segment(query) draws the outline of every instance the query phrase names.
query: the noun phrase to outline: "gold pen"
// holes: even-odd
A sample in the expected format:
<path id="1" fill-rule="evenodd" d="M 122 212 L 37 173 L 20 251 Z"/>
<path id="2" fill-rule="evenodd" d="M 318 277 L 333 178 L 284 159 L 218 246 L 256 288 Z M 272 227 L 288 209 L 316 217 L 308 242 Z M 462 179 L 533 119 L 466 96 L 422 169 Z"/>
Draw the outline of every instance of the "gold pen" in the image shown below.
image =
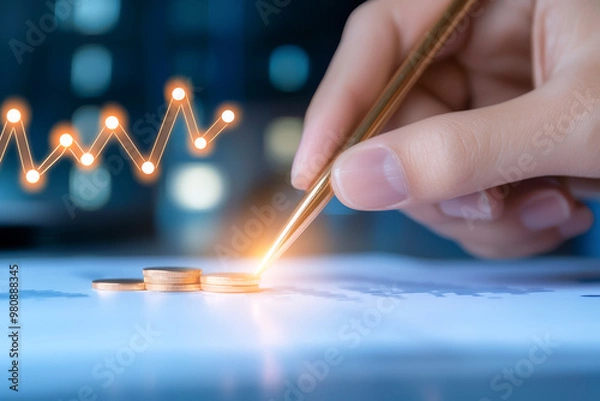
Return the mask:
<path id="1" fill-rule="evenodd" d="M 346 144 L 335 153 L 314 184 L 308 189 L 275 241 L 262 260 L 256 273 L 258 275 L 264 273 L 292 244 L 315 219 L 333 197 L 333 191 L 330 184 L 331 170 L 332 165 L 337 156 L 350 147 L 379 133 L 416 83 L 433 59 L 455 30 L 457 26 L 470 10 L 480 0 L 453 0 L 433 28 L 426 34 L 424 38 L 410 53 L 405 61 L 400 67 L 366 116 L 350 137 Z"/>

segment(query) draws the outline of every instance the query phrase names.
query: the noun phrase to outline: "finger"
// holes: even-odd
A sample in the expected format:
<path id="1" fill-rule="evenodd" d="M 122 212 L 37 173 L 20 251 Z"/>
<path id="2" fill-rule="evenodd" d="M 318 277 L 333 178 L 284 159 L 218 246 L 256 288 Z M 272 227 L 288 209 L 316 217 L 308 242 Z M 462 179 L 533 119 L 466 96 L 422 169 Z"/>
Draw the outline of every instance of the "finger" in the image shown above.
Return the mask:
<path id="1" fill-rule="evenodd" d="M 390 120 L 386 126 L 386 131 L 391 130 L 434 116 L 448 113 L 452 111 L 442 100 L 432 94 L 424 88 L 419 86 L 411 90 L 407 96 L 405 106 L 398 110 Z"/>
<path id="2" fill-rule="evenodd" d="M 355 11 L 350 18 L 344 31 L 341 43 L 323 80 L 307 112 L 303 137 L 297 153 L 292 171 L 292 182 L 296 187 L 305 188 L 311 182 L 334 152 L 338 149 L 352 129 L 359 123 L 389 80 L 404 56 L 440 15 L 450 2 L 449 0 L 423 0 L 416 6 L 414 2 L 407 0 L 378 0 L 365 3 Z"/>
<path id="3" fill-rule="evenodd" d="M 472 241 L 459 243 L 466 251 L 475 256 L 488 259 L 510 259 L 527 257 L 552 251 L 558 247 L 567 240 L 577 237 L 587 232 L 593 224 L 593 216 L 591 212 L 588 208 L 581 206 L 573 212 L 571 219 L 566 223 L 555 229 L 550 229 L 535 233 L 531 237 L 517 241 L 506 246 L 500 246 L 496 243 Z"/>
<path id="4" fill-rule="evenodd" d="M 500 191 L 495 193 L 500 196 L 506 197 L 506 215 L 510 217 L 516 217 L 523 227 L 531 231 L 540 231 L 561 226 L 566 223 L 572 218 L 573 214 L 581 205 L 575 200 L 563 181 L 552 177 L 535 179 L 505 186 L 504 192 Z"/>
<path id="5" fill-rule="evenodd" d="M 469 97 L 465 89 L 467 85 L 467 79 L 464 70 L 454 61 L 449 60 L 433 65 L 427 70 L 417 86 L 410 91 L 400 108 L 390 119 L 383 131 L 386 132 L 434 116 L 448 113 L 465 109 L 469 101 Z"/>
<path id="6" fill-rule="evenodd" d="M 565 181 L 568 187 L 573 194 L 577 199 L 586 200 L 600 200 L 600 180 L 596 179 L 567 178 L 566 178 Z"/>
<path id="7" fill-rule="evenodd" d="M 439 235 L 458 242 L 479 256 L 497 258 L 504 253 L 508 257 L 516 257 L 525 256 L 550 249 L 552 246 L 544 244 L 561 242 L 557 239 L 557 232 L 562 241 L 589 230 L 593 221 L 591 212 L 575 200 L 561 181 L 551 178 L 546 178 L 520 183 L 517 187 L 480 194 L 479 197 L 486 197 L 484 209 L 497 209 L 496 203 L 504 204 L 504 211 L 493 220 L 484 220 L 468 208 L 463 207 L 459 216 L 455 217 L 449 216 L 434 205 L 419 205 L 407 208 L 406 213 L 412 218 L 427 226 Z M 529 250 L 520 245 L 534 243 Z M 474 208 L 479 206 L 468 203 L 467 206 Z"/>
<path id="8" fill-rule="evenodd" d="M 468 221 L 483 221 L 488 222 L 497 220 L 503 216 L 505 206 L 504 197 L 495 195 L 496 188 L 444 201 L 439 204 L 439 211 L 450 218 L 457 218 Z"/>
<path id="9" fill-rule="evenodd" d="M 462 65 L 454 59 L 448 59 L 443 61 L 434 63 L 427 69 L 419 81 L 419 86 L 422 87 L 448 107 L 448 111 L 457 111 L 465 109 L 468 105 L 470 101 L 470 94 L 468 90 L 469 84 L 467 73 Z M 408 107 L 410 104 L 407 99 L 403 103 L 402 108 Z"/>
<path id="10" fill-rule="evenodd" d="M 494 190 L 488 190 L 447 201 L 443 204 L 421 204 L 408 207 L 401 211 L 414 220 L 429 227 L 444 237 L 456 239 L 455 232 L 448 226 L 453 223 L 457 223 L 456 227 L 463 228 L 467 227 L 475 221 L 492 222 L 502 218 L 504 211 L 504 199 L 495 196 L 490 193 Z M 444 227 L 448 227 L 448 230 L 435 230 Z"/>
<path id="11" fill-rule="evenodd" d="M 542 231 L 560 227 L 571 220 L 575 211 L 581 207 L 572 197 L 568 190 L 559 184 L 546 180 L 539 180 L 524 183 L 505 200 L 505 209 L 502 216 L 493 221 L 488 221 L 472 218 L 472 213 L 467 208 L 462 208 L 463 216 L 438 223 L 434 228 L 439 232 L 448 237 L 452 237 L 464 243 L 468 242 L 485 243 L 501 247 L 525 240 Z"/>
<path id="12" fill-rule="evenodd" d="M 535 76 L 536 87 L 551 79 L 562 74 L 564 70 L 578 64 L 587 65 L 593 59 L 598 60 L 599 55 L 597 50 L 600 45 L 600 35 L 598 35 L 598 25 L 600 21 L 600 8 L 597 0 L 572 0 L 567 2 L 559 0 L 536 1 L 533 23 L 533 30 L 534 52 L 533 56 L 536 61 Z"/>
<path id="13" fill-rule="evenodd" d="M 440 202 L 439 207 L 439 212 L 449 218 L 457 218 L 468 222 L 475 221 L 481 221 L 488 222 L 497 220 L 508 215 L 519 215 L 522 224 L 532 230 L 537 230 L 556 226 L 567 220 L 577 203 L 563 181 L 550 177 L 546 177 L 512 184 Z"/>
<path id="14" fill-rule="evenodd" d="M 485 259 L 511 259 L 522 258 L 549 252 L 560 246 L 565 240 L 555 231 L 550 231 L 537 234 L 525 240 L 520 241 L 510 245 L 501 247 L 495 244 L 488 243 L 470 242 L 460 243 L 461 247 L 467 252 L 474 256 Z"/>
<path id="15" fill-rule="evenodd" d="M 445 103 L 421 87 L 417 87 L 410 91 L 406 99 L 406 107 L 401 108 L 390 120 L 387 126 L 391 129 L 424 119 L 433 116 L 447 113 L 451 111 Z M 324 136 L 319 139 L 321 146 L 320 152 L 313 155 L 304 162 L 301 168 L 296 168 L 293 173 L 295 176 L 293 184 L 296 188 L 305 189 L 311 184 L 313 177 L 319 174 L 323 168 L 329 161 L 327 154 L 335 152 L 339 147 L 339 143 L 331 139 L 332 137 Z"/>
<path id="16" fill-rule="evenodd" d="M 570 220 L 566 223 L 560 226 L 558 230 L 563 239 L 571 239 L 577 237 L 586 233 L 591 229 L 594 224 L 594 216 L 590 209 L 584 206 L 580 206 L 573 214 Z"/>
<path id="17" fill-rule="evenodd" d="M 437 203 L 508 183 L 521 181 L 533 177 L 562 175 L 583 176 L 600 176 L 600 167 L 596 157 L 600 142 L 596 127 L 600 128 L 599 100 L 600 88 L 581 88 L 579 78 L 570 77 L 545 86 L 517 99 L 490 107 L 434 117 L 384 134 L 357 145 L 342 154 L 332 167 L 332 185 L 339 199 L 352 208 L 366 210 L 383 210 L 396 209 L 419 203 Z"/>

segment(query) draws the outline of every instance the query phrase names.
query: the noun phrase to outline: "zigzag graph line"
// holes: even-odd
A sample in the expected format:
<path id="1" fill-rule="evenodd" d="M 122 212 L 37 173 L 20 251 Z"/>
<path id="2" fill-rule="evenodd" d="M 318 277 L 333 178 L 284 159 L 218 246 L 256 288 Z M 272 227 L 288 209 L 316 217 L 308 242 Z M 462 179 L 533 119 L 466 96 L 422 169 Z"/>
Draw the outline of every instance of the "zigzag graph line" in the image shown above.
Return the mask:
<path id="1" fill-rule="evenodd" d="M 41 164 L 35 166 L 26 131 L 26 107 L 22 106 L 13 107 L 14 101 L 5 101 L 5 123 L 0 134 L 0 164 L 3 159 L 11 139 L 15 139 L 22 169 L 23 184 L 30 188 L 39 187 L 45 174 L 64 156 L 71 156 L 84 168 L 94 168 L 107 144 L 114 136 L 143 177 L 150 178 L 156 174 L 179 113 L 183 115 L 193 148 L 198 151 L 206 150 L 220 133 L 232 124 L 236 118 L 235 112 L 230 109 L 224 110 L 212 126 L 202 134 L 199 130 L 191 102 L 190 86 L 180 80 L 173 80 L 166 86 L 167 109 L 149 156 L 143 156 L 125 129 L 121 124 L 124 114 L 120 109 L 113 107 L 103 112 L 103 126 L 89 149 L 85 150 L 77 139 L 78 135 L 72 126 L 64 125 L 55 128 L 53 138 L 56 146 Z"/>

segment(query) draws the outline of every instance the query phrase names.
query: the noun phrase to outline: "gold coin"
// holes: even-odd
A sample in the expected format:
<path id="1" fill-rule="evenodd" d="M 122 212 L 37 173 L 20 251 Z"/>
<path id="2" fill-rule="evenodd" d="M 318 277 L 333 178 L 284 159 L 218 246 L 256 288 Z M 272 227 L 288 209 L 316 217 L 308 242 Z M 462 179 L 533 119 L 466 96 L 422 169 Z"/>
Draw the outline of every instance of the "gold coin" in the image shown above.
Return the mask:
<path id="1" fill-rule="evenodd" d="M 110 291 L 142 291 L 146 289 L 144 281 L 137 279 L 101 279 L 92 281 L 92 288 L 97 290 Z"/>
<path id="2" fill-rule="evenodd" d="M 213 286 L 233 286 L 237 287 L 252 286 L 258 286 L 259 284 L 260 277 L 253 274 L 243 273 L 216 273 L 203 275 L 200 277 L 202 285 Z"/>
<path id="3" fill-rule="evenodd" d="M 195 292 L 201 290 L 201 286 L 199 283 L 195 284 L 156 284 L 146 283 L 146 288 L 148 291 L 169 292 Z"/>
<path id="4" fill-rule="evenodd" d="M 144 282 L 150 284 L 200 284 L 200 276 L 180 277 L 171 277 L 167 275 L 163 276 L 144 276 Z"/>
<path id="5" fill-rule="evenodd" d="M 160 267 L 158 268 L 147 268 L 143 269 L 143 273 L 144 277 L 157 277 L 182 278 L 199 277 L 202 271 L 201 269 L 179 268 Z"/>
<path id="6" fill-rule="evenodd" d="M 202 291 L 216 293 L 250 293 L 262 291 L 258 285 L 252 286 L 236 286 L 214 285 L 208 285 L 202 284 Z"/>
<path id="7" fill-rule="evenodd" d="M 201 269 L 189 268 L 164 267 L 163 267 L 154 267 L 150 268 L 143 268 L 143 275 L 159 275 L 164 274 L 176 276 L 183 276 L 198 275 L 201 273 Z"/>

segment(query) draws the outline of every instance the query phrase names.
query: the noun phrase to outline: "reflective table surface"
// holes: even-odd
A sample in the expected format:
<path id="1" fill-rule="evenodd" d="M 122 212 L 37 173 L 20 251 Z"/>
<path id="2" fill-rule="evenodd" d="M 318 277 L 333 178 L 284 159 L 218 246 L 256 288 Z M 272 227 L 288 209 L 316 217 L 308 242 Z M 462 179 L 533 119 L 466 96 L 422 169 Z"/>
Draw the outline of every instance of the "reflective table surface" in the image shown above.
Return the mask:
<path id="1" fill-rule="evenodd" d="M 261 293 L 242 294 L 123 292 L 99 292 L 91 289 L 91 280 L 102 278 L 141 278 L 143 267 L 201 267 L 205 272 L 253 270 L 257 261 L 224 262 L 217 260 L 169 258 L 3 258 L 0 273 L 0 314 L 5 334 L 0 342 L 1 399 L 30 400 L 418 400 L 600 400 L 600 261 L 573 259 L 512 262 L 429 261 L 378 255 L 355 255 L 281 261 L 263 277 Z M 9 389 L 12 363 L 9 312 L 9 265 L 18 264 L 19 285 L 18 342 L 18 393 Z"/>

